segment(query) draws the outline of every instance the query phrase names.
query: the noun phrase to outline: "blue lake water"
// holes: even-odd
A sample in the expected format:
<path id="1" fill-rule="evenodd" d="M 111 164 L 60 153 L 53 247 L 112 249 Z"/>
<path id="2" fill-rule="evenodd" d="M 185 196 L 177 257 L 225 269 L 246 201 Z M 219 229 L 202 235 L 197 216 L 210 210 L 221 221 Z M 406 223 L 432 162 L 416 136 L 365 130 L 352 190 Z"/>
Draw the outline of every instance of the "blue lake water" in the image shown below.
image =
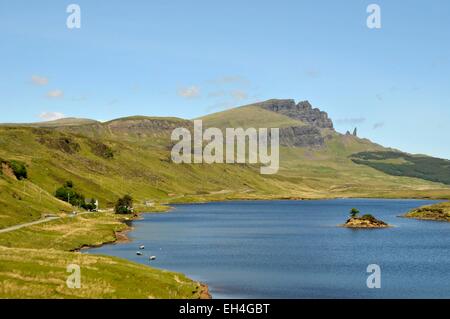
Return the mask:
<path id="1" fill-rule="evenodd" d="M 142 220 L 132 222 L 134 229 L 129 235 L 133 242 L 105 246 L 89 250 L 89 253 L 103 254 L 117 256 L 156 267 L 184 273 L 191 278 L 202 281 L 208 285 L 214 298 L 450 298 L 450 223 L 412 220 L 397 217 L 413 208 L 436 202 L 423 200 L 345 199 L 334 200 L 304 201 L 246 201 L 183 205 L 176 205 L 172 212 L 161 214 L 144 214 Z M 394 226 L 388 229 L 364 230 L 353 230 L 336 226 L 345 222 L 352 207 L 358 208 L 363 214 L 370 213 Z M 365 283 L 370 274 L 366 272 L 368 264 L 378 264 L 381 268 L 381 289 L 369 289 Z M 144 256 L 137 256 L 138 245 L 145 245 Z M 158 258 L 154 261 L 147 260 L 150 254 Z"/>

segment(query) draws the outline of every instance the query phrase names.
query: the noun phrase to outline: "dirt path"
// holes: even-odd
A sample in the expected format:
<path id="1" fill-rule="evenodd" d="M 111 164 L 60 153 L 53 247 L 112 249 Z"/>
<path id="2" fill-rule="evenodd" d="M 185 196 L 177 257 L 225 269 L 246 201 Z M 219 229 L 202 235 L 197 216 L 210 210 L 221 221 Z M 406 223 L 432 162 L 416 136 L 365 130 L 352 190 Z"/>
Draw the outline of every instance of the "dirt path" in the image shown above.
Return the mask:
<path id="1" fill-rule="evenodd" d="M 36 221 L 20 224 L 9 227 L 2 229 L 0 229 L 0 233 L 4 233 L 20 229 L 21 228 L 30 226 L 46 222 L 50 221 L 61 218 L 59 217 L 48 217 Z"/>
<path id="2" fill-rule="evenodd" d="M 51 221 L 54 220 L 62 218 L 59 216 L 51 216 L 53 217 L 48 217 L 40 219 L 36 221 L 20 224 L 9 227 L 2 229 L 0 229 L 0 233 L 4 233 L 20 229 L 24 227 L 26 227 Z M 78 214 L 71 216 L 74 217 L 82 215 L 89 214 L 92 212 L 83 212 L 81 213 L 76 213 Z M 109 210 L 105 210 L 103 211 L 107 211 Z"/>

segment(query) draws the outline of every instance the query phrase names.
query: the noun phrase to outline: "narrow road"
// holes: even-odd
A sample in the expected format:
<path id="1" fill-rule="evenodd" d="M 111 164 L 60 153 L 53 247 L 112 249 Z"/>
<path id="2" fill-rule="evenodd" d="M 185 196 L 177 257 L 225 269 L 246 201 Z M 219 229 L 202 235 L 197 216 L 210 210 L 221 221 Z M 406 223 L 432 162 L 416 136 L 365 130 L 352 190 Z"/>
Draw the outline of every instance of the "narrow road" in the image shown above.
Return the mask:
<path id="1" fill-rule="evenodd" d="M 36 221 L 20 224 L 9 227 L 8 228 L 0 229 L 0 233 L 4 233 L 20 229 L 21 228 L 30 226 L 46 222 L 50 221 L 61 218 L 59 217 L 48 217 Z"/>
<path id="2" fill-rule="evenodd" d="M 20 224 L 9 227 L 2 229 L 0 229 L 0 234 L 20 229 L 24 227 L 26 227 L 30 226 L 47 222 L 62 218 L 59 216 L 51 216 L 53 217 L 48 217 L 40 219 L 36 221 Z M 83 213 L 78 213 L 74 215 L 69 215 L 69 217 L 74 217 L 78 216 L 93 213 L 91 212 L 81 212 Z M 101 212 L 106 211 L 110 211 L 108 210 L 104 210 Z"/>

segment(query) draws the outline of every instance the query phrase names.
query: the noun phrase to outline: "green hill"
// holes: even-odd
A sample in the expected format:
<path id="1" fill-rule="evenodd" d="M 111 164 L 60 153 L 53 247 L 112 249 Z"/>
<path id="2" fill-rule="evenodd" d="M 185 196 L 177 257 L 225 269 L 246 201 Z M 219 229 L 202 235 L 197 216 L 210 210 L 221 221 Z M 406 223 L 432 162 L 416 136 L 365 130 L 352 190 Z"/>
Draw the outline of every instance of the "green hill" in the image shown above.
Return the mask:
<path id="1" fill-rule="evenodd" d="M 70 118 L 64 118 L 50 121 L 46 121 L 33 123 L 23 123 L 19 124 L 15 123 L 10 123 L 0 124 L 0 126 L 20 126 L 33 127 L 50 128 L 55 127 L 74 126 L 85 125 L 90 124 L 101 123 L 95 120 L 79 118 L 74 118 L 68 117 Z"/>
<path id="2" fill-rule="evenodd" d="M 104 123 L 82 120 L 78 126 L 74 120 L 49 127 L 38 127 L 34 125 L 0 126 L 0 158 L 6 160 L 17 160 L 25 163 L 29 174 L 27 180 L 19 181 L 0 173 L 0 199 L 3 204 L 0 210 L 0 226 L 10 225 L 23 220 L 33 220 L 45 213 L 71 209 L 67 205 L 53 198 L 54 191 L 67 180 L 72 180 L 76 186 L 86 197 L 99 199 L 101 207 L 111 207 L 117 198 L 129 193 L 141 203 L 148 199 L 163 202 L 181 202 L 243 198 L 313 198 L 358 196 L 371 197 L 448 197 L 450 190 L 443 179 L 438 179 L 430 172 L 413 175 L 408 173 L 394 174 L 368 164 L 357 162 L 354 154 L 365 152 L 384 152 L 392 150 L 351 135 L 344 135 L 335 131 L 325 112 L 312 108 L 306 101 L 296 104 L 291 100 L 272 100 L 201 117 L 205 127 L 281 127 L 280 171 L 275 175 L 259 175 L 259 165 L 195 164 L 173 164 L 170 158 L 171 145 L 170 134 L 175 127 L 192 127 L 192 121 L 175 118 L 163 118 L 136 116 L 118 119 Z M 305 134 L 295 134 L 300 128 L 306 129 Z"/>
<path id="3" fill-rule="evenodd" d="M 363 152 L 352 155 L 352 159 L 355 163 L 369 166 L 390 175 L 399 176 L 407 176 L 414 177 L 450 185 L 450 161 L 448 160 L 419 155 L 412 155 L 401 152 L 388 151 L 384 152 Z"/>
<path id="4" fill-rule="evenodd" d="M 285 127 L 295 125 L 303 125 L 301 121 L 287 117 L 287 116 L 259 108 L 258 104 L 253 104 L 229 110 L 212 114 L 199 118 L 206 124 L 211 127 L 225 128 L 242 127 L 268 128 L 273 127 Z"/>

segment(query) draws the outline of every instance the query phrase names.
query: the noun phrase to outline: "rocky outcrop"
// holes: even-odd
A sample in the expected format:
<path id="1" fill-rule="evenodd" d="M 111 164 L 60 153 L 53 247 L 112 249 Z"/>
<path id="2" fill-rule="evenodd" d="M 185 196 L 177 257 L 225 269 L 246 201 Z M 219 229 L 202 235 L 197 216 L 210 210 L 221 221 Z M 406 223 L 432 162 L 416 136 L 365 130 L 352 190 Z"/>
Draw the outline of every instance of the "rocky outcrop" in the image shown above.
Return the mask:
<path id="1" fill-rule="evenodd" d="M 404 215 L 404 217 L 417 219 L 424 220 L 428 220 L 443 221 L 450 222 L 450 202 L 445 202 L 429 206 L 421 207 L 413 210 Z"/>
<path id="2" fill-rule="evenodd" d="M 320 130 L 316 127 L 309 125 L 304 126 L 292 127 L 280 128 L 280 144 L 285 146 L 292 147 L 322 147 L 325 142 Z"/>
<path id="3" fill-rule="evenodd" d="M 303 101 L 296 104 L 294 100 L 290 99 L 281 100 L 277 100 L 273 99 L 275 100 L 270 100 L 260 103 L 260 106 L 270 111 L 276 112 L 295 119 L 300 120 L 306 124 L 319 128 L 326 128 L 333 129 L 333 121 L 329 118 L 327 113 L 322 111 L 317 108 L 313 108 L 311 104 L 307 101 Z"/>
<path id="4" fill-rule="evenodd" d="M 353 217 L 347 220 L 347 221 L 343 226 L 342 224 L 343 227 L 352 228 L 383 228 L 392 227 L 386 223 L 382 221 L 377 219 L 370 215 L 364 215 L 366 216 L 358 217 Z"/>

